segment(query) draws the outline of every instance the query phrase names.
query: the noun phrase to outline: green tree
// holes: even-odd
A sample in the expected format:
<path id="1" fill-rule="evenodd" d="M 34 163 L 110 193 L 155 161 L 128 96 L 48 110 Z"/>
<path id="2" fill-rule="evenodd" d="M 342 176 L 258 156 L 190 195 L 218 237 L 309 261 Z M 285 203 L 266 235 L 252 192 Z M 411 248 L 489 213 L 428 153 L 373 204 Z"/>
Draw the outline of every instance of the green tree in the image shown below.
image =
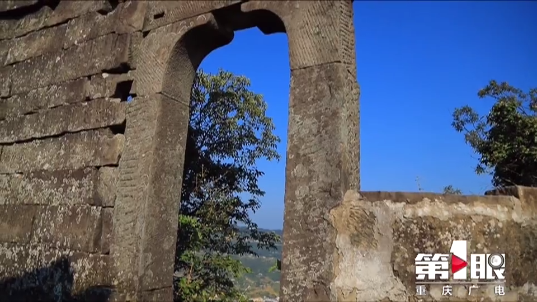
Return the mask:
<path id="1" fill-rule="evenodd" d="M 249 271 L 234 255 L 257 255 L 253 249 L 252 243 L 263 249 L 275 249 L 280 237 L 275 234 L 260 231 L 249 215 L 260 208 L 260 198 L 265 194 L 258 185 L 258 180 L 264 173 L 257 168 L 256 164 L 259 159 L 272 160 L 280 160 L 276 148 L 280 139 L 272 133 L 275 128 L 271 119 L 266 116 L 267 105 L 262 96 L 249 91 L 250 81 L 246 77 L 236 76 L 229 72 L 221 71 L 214 75 L 207 74 L 200 70 L 197 75 L 191 92 L 190 117 L 186 148 L 176 256 L 176 301 L 192 302 L 209 301 L 242 301 L 246 299 L 243 294 L 236 286 L 236 280 L 243 274 Z M 245 227 L 246 231 L 239 231 L 240 226 Z"/>
<path id="2" fill-rule="evenodd" d="M 492 183 L 494 187 L 500 187 L 512 185 L 537 186 L 537 121 L 536 117 L 537 105 L 537 89 L 530 89 L 527 93 L 504 82 L 490 81 L 488 85 L 477 93 L 480 99 L 489 98 L 495 102 L 487 115 L 479 115 L 475 110 L 468 106 L 464 106 L 455 110 L 453 114 L 454 120 L 452 124 L 456 131 L 463 133 L 466 141 L 474 150 L 480 158 L 475 170 L 477 174 L 489 173 L 492 177 Z"/>

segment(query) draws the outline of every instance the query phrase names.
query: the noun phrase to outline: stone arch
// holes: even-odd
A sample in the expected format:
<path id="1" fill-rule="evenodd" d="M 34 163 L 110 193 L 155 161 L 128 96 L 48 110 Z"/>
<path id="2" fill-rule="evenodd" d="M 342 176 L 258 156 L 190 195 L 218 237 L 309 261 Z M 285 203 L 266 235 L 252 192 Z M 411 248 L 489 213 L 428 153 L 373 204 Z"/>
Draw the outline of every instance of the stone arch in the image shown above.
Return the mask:
<path id="1" fill-rule="evenodd" d="M 172 285 L 178 212 L 182 180 L 184 153 L 188 128 L 190 95 L 196 71 L 202 61 L 210 52 L 231 42 L 235 31 L 258 26 L 266 33 L 285 32 L 282 21 L 270 11 L 243 13 L 238 4 L 151 30 L 145 34 L 137 49 L 134 64 L 134 88 L 136 95 L 127 112 L 125 151 L 120 161 L 120 172 L 114 219 L 114 242 L 111 249 L 114 260 L 118 300 L 170 300 L 172 293 Z"/>
<path id="2" fill-rule="evenodd" d="M 197 68 L 205 56 L 215 49 L 230 43 L 233 38 L 233 31 L 256 26 L 266 34 L 284 32 L 288 35 L 291 76 L 286 174 L 282 277 L 280 297 L 284 301 L 328 301 L 337 295 L 335 281 L 335 229 L 328 217 L 330 209 L 340 205 L 347 190 L 359 190 L 358 98 L 354 54 L 354 38 L 351 1 L 250 1 L 226 6 L 208 13 L 190 13 L 192 17 L 146 31 L 135 56 L 135 88 L 137 96 L 129 108 L 127 116 L 125 150 L 120 162 L 120 176 L 114 218 L 114 241 L 112 252 L 114 256 L 118 289 L 123 299 L 146 300 L 169 300 L 171 295 L 177 221 L 177 212 L 180 196 L 185 144 L 188 126 L 190 91 Z"/>

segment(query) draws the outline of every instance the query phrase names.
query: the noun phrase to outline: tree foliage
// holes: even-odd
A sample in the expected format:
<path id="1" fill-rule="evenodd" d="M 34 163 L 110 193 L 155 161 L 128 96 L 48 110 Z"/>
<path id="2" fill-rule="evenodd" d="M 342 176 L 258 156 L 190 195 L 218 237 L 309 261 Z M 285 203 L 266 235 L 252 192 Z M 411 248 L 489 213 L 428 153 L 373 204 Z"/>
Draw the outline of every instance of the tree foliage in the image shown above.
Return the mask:
<path id="1" fill-rule="evenodd" d="M 443 188 L 443 194 L 460 195 L 462 195 L 462 191 L 459 189 L 452 186 L 453 185 L 449 185 Z"/>
<path id="2" fill-rule="evenodd" d="M 490 81 L 488 85 L 479 91 L 478 95 L 480 99 L 489 98 L 495 102 L 487 115 L 479 115 L 475 110 L 468 106 L 464 106 L 455 110 L 453 114 L 454 120 L 452 124 L 456 131 L 463 133 L 466 141 L 479 156 L 479 162 L 475 170 L 477 174 L 488 173 L 492 175 L 492 184 L 496 187 L 515 185 L 533 186 L 537 185 L 537 89 L 530 89 L 527 93 L 504 82 Z"/>
<path id="3" fill-rule="evenodd" d="M 279 138 L 273 134 L 274 128 L 273 122 L 266 114 L 267 105 L 261 95 L 249 91 L 250 80 L 221 70 L 214 76 L 199 70 L 191 92 L 190 117 L 186 148 L 176 256 L 176 301 L 192 302 L 213 301 L 243 301 L 245 298 L 235 286 L 235 280 L 249 270 L 230 255 L 256 255 L 251 243 L 256 243 L 258 248 L 273 249 L 280 238 L 275 234 L 260 231 L 249 215 L 260 208 L 260 198 L 265 194 L 258 185 L 258 179 L 264 174 L 255 166 L 259 159 L 280 160 L 276 148 Z M 247 231 L 238 231 L 241 224 Z"/>

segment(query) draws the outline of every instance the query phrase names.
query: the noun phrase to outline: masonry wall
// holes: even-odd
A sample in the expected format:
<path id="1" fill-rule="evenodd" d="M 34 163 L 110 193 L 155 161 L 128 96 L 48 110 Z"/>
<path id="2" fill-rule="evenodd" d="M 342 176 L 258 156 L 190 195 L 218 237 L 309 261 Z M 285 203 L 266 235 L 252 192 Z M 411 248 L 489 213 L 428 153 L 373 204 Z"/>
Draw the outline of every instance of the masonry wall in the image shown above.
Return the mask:
<path id="1" fill-rule="evenodd" d="M 330 219 L 337 232 L 336 243 L 337 251 L 333 256 L 335 270 L 332 284 L 333 301 L 408 301 L 537 301 L 537 188 L 519 187 L 510 187 L 500 191 L 487 192 L 487 196 L 464 196 L 421 193 L 383 192 L 348 192 L 342 204 L 330 212 Z M 442 285 L 427 285 L 428 296 L 416 296 L 414 259 L 418 253 L 449 253 L 452 240 L 469 240 L 468 253 L 506 253 L 506 296 L 495 296 L 494 287 L 481 285 L 469 298 L 467 287 L 454 285 L 453 297 L 442 296 Z"/>
<path id="2" fill-rule="evenodd" d="M 44 301 L 77 299 L 83 301 L 170 301 L 178 206 L 187 126 L 189 93 L 196 69 L 207 53 L 232 41 L 234 30 L 257 26 L 265 33 L 286 32 L 289 39 L 291 82 L 287 157 L 284 235 L 281 292 L 282 301 L 413 301 L 412 265 L 417 245 L 433 250 L 445 250 L 452 239 L 468 239 L 488 246 L 508 253 L 512 293 L 504 299 L 536 301 L 532 293 L 535 283 L 535 193 L 529 188 L 515 188 L 499 193 L 512 196 L 451 196 L 404 193 L 351 193 L 359 191 L 359 88 L 356 79 L 351 1 L 152 1 L 7 1 L 0 1 L 0 301 L 34 300 L 38 296 Z"/>
<path id="3" fill-rule="evenodd" d="M 127 102 L 132 82 L 129 63 L 134 39 L 130 33 L 140 28 L 145 14 L 139 14 L 137 4 L 113 6 L 109 1 L 49 1 L 50 7 L 38 1 L 2 1 L 0 5 L 0 242 L 0 301 L 35 301 L 39 295 L 42 301 L 59 297 L 88 300 L 108 298 L 112 285 L 112 267 L 110 251 L 118 165 L 123 150 Z"/>
<path id="4" fill-rule="evenodd" d="M 4 249 L 0 255 L 6 265 L 0 277 L 17 278 L 3 283 L 4 293 L 14 290 L 27 294 L 44 286 L 48 296 L 82 297 L 91 288 L 110 299 L 121 301 L 170 301 L 172 296 L 172 281 L 178 207 L 187 130 L 189 94 L 197 68 L 205 56 L 215 49 L 231 42 L 235 30 L 257 27 L 266 34 L 287 33 L 291 78 L 286 174 L 286 200 L 281 291 L 282 301 L 326 300 L 331 276 L 334 232 L 323 216 L 341 201 L 344 191 L 359 189 L 359 87 L 356 81 L 352 1 L 242 1 L 232 0 L 208 1 L 0 1 L 0 120 L 0 174 L 2 178 L 2 221 Z M 130 104 L 124 103 L 129 95 L 135 98 Z M 35 275 L 50 276 L 35 281 Z"/>

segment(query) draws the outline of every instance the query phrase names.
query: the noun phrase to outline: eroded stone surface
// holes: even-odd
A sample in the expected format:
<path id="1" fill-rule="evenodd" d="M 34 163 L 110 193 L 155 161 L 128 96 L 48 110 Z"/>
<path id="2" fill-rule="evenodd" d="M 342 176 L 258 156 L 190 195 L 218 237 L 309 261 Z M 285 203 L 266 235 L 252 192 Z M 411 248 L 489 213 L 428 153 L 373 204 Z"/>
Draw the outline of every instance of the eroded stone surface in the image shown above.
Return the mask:
<path id="1" fill-rule="evenodd" d="M 89 81 L 85 78 L 75 80 L 56 85 L 52 85 L 47 87 L 35 89 L 26 93 L 15 95 L 7 99 L 0 99 L 0 120 L 10 117 L 14 117 L 25 114 L 33 113 L 40 110 L 52 108 L 63 105 L 84 102 L 88 96 L 89 90 Z"/>
<path id="2" fill-rule="evenodd" d="M 0 261 L 3 265 L 0 271 L 0 277 L 3 281 L 3 286 L 0 290 L 0 297 L 6 301 L 35 301 L 36 296 L 45 301 L 62 301 L 75 299 L 84 301 L 104 301 L 110 294 L 108 289 L 112 284 L 110 265 L 110 256 L 91 254 L 69 250 L 56 249 L 45 245 L 28 245 L 0 243 Z M 99 300 L 93 298 L 99 296 Z M 10 289 L 7 293 L 5 289 Z"/>
<path id="3" fill-rule="evenodd" d="M 125 122 L 126 108 L 126 103 L 121 103 L 120 100 L 111 100 L 101 99 L 85 103 L 59 107 L 39 113 L 21 116 L 10 120 L 0 121 L 0 143 L 10 143 L 24 141 L 31 139 L 48 137 L 66 133 L 102 128 L 108 126 L 120 125 Z"/>
<path id="4" fill-rule="evenodd" d="M 117 33 L 121 34 L 134 32 L 142 29 L 145 12 L 148 3 L 144 1 L 129 1 L 124 3 L 120 3 L 118 8 L 107 14 L 102 14 L 98 12 L 92 12 L 70 21 L 67 26 L 67 31 L 63 47 L 67 48 L 74 44 L 75 45 L 111 33 Z"/>
<path id="5" fill-rule="evenodd" d="M 5 66 L 7 67 L 0 68 L 0 78 L 2 79 L 2 83 L 0 85 L 0 97 L 6 97 L 10 95 L 11 93 L 11 85 L 12 85 L 11 81 L 11 77 L 12 69 L 10 66 Z"/>
<path id="6" fill-rule="evenodd" d="M 66 205 L 83 204 L 92 205 L 113 206 L 116 194 L 115 187 L 117 176 L 117 168 L 103 167 L 98 170 L 94 168 L 87 168 L 76 170 L 42 171 L 24 174 L 0 174 L 0 204 L 9 204 L 20 205 L 24 204 L 55 205 Z"/>
<path id="7" fill-rule="evenodd" d="M 362 192 L 360 196 L 351 192 L 359 190 L 359 88 L 357 84 L 352 5 L 350 1 L 154 1 L 31 1 L 21 2 L 1 1 L 0 10 L 14 17 L 0 20 L 0 219 L 0 278 L 12 277 L 0 291 L 0 301 L 31 300 L 37 296 L 48 300 L 109 301 L 171 301 L 171 286 L 183 152 L 187 132 L 189 94 L 198 64 L 209 52 L 232 41 L 233 30 L 258 26 L 264 33 L 287 32 L 292 73 L 286 177 L 286 203 L 281 302 L 316 301 L 418 301 L 412 286 L 412 259 L 417 247 L 428 250 L 445 249 L 454 238 L 471 239 L 475 250 L 479 244 L 492 251 L 510 249 L 508 280 L 510 287 L 503 301 L 536 301 L 535 260 L 537 189 L 507 188 L 489 194 L 512 196 L 449 196 L 385 192 Z M 426 301 L 441 300 L 437 288 Z M 496 300 L 483 293 L 481 302 Z M 121 102 L 134 95 L 135 100 L 128 105 Z"/>
<path id="8" fill-rule="evenodd" d="M 117 165 L 124 143 L 124 136 L 120 134 L 114 135 L 107 130 L 98 130 L 67 134 L 57 138 L 51 138 L 24 143 L 11 145 L 7 145 L 2 148 L 2 160 L 0 163 L 0 173 L 30 172 L 34 171 L 60 169 L 58 170 L 78 169 L 89 166 L 94 166 Z"/>
<path id="9" fill-rule="evenodd" d="M 34 227 L 34 219 L 37 213 L 37 206 L 19 205 L 0 205 L 0 242 L 17 243 L 28 243 L 32 234 L 32 231 Z"/>
<path id="10" fill-rule="evenodd" d="M 6 19 L 0 20 L 0 40 L 19 37 L 31 32 L 38 30 L 44 27 L 50 27 L 89 12 L 98 11 L 111 11 L 112 7 L 109 1 L 105 0 L 97 0 L 95 1 L 61 1 L 57 7 L 53 9 L 48 6 L 42 6 L 38 11 L 30 13 L 21 19 Z"/>
<path id="11" fill-rule="evenodd" d="M 347 192 L 342 204 L 330 211 L 331 222 L 337 230 L 335 262 L 335 277 L 331 284 L 332 295 L 339 301 L 416 301 L 420 299 L 426 301 L 532 301 L 536 298 L 534 290 L 537 280 L 533 272 L 537 269 L 536 262 L 537 222 L 530 209 L 534 208 L 534 190 L 517 187 L 509 191 L 522 192 L 519 196 L 528 196 L 528 199 L 520 199 L 510 196 L 465 196 L 413 193 L 381 192 L 364 192 L 360 195 L 352 191 Z M 449 253 L 453 240 L 466 240 L 470 242 L 469 253 L 488 253 L 501 252 L 506 254 L 506 296 L 495 296 L 493 286 L 482 286 L 469 297 L 467 289 L 455 287 L 453 297 L 442 296 L 442 285 L 430 285 L 428 297 L 415 297 L 415 272 L 414 259 L 418 253 Z"/>
<path id="12" fill-rule="evenodd" d="M 59 205 L 57 206 L 47 206 L 41 207 L 34 231 L 32 235 L 32 243 L 43 243 L 49 246 L 62 249 L 69 249 L 87 252 L 97 252 L 100 248 L 101 233 L 102 227 L 101 208 L 84 205 Z"/>
<path id="13" fill-rule="evenodd" d="M 66 30 L 66 25 L 60 25 L 60 26 L 48 28 L 40 31 L 34 32 L 14 40 L 6 58 L 5 64 L 11 64 L 25 60 L 46 53 L 58 51 L 62 49 L 62 43 Z"/>
<path id="14" fill-rule="evenodd" d="M 100 252 L 103 254 L 110 254 L 110 246 L 112 241 L 113 235 L 113 208 L 104 208 L 101 210 L 102 216 L 102 226 L 100 242 Z"/>
<path id="15" fill-rule="evenodd" d="M 5 0 L 1 2 L 0 3 L 0 12 L 3 12 L 30 6 L 35 4 L 39 1 L 37 0 Z"/>
<path id="16" fill-rule="evenodd" d="M 118 67 L 122 64 L 128 63 L 129 57 L 130 36 L 126 34 L 122 35 L 110 34 L 86 42 L 82 44 L 73 46 L 63 51 L 45 54 L 19 63 L 14 65 L 11 75 L 12 87 L 12 93 L 17 94 L 41 87 L 99 73 L 105 70 L 113 69 Z"/>

